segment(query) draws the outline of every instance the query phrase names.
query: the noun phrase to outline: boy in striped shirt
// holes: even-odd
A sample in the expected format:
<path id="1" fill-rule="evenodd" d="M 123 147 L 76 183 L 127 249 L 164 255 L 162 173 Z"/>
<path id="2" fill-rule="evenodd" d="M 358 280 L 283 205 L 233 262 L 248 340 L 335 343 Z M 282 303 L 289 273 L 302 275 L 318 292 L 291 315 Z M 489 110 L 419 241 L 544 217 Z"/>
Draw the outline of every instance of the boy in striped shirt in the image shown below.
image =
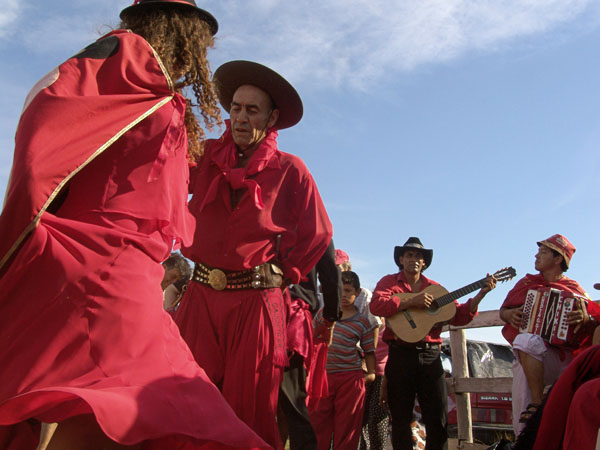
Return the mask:
<path id="1" fill-rule="evenodd" d="M 360 313 L 353 304 L 360 292 L 360 281 L 358 275 L 350 270 L 342 273 L 343 292 L 342 297 L 342 318 L 334 324 L 332 341 L 328 349 L 327 364 L 327 375 L 329 395 L 321 399 L 310 412 L 310 418 L 317 435 L 318 450 L 329 450 L 333 437 L 333 450 L 357 450 L 363 416 L 365 389 L 365 384 L 375 381 L 375 357 L 374 328 L 366 316 Z M 323 317 L 321 309 L 314 317 L 315 335 L 323 334 L 323 328 L 331 326 Z M 363 374 L 361 357 L 357 349 L 358 342 L 364 354 L 368 374 Z"/>

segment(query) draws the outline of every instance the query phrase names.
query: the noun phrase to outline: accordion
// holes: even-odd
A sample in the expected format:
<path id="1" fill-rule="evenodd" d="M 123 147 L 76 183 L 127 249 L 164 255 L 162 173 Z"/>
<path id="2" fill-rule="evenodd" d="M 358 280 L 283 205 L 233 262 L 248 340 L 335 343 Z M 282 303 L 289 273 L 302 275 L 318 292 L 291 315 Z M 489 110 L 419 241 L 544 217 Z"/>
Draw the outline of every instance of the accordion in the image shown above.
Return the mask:
<path id="1" fill-rule="evenodd" d="M 547 342 L 552 345 L 573 347 L 578 345 L 578 339 L 575 338 L 573 330 L 575 326 L 570 326 L 566 324 L 567 315 L 575 308 L 575 303 L 581 296 L 565 291 L 549 288 L 542 288 L 538 290 L 532 289 L 528 291 L 524 305 L 521 325 L 519 329 L 519 333 L 529 333 L 539 335 Z"/>

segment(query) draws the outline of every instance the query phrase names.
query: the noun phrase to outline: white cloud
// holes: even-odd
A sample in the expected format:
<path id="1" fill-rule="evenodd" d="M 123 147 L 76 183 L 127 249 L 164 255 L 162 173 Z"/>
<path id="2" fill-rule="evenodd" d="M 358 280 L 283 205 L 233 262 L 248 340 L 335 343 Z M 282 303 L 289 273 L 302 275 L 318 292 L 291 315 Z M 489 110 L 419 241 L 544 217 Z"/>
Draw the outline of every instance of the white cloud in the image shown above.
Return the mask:
<path id="1" fill-rule="evenodd" d="M 119 23 L 118 13 L 124 7 L 130 5 L 131 1 L 115 0 L 106 0 L 102 2 L 91 3 L 86 0 L 56 1 L 50 9 L 46 4 L 41 2 L 12 0 L 3 0 L 14 6 L 12 14 L 8 13 L 0 12 L 0 38 L 12 48 L 21 48 L 34 54 L 54 54 L 60 57 L 61 61 L 82 48 Z M 10 25 L 3 26 L 3 17 L 10 15 Z"/>
<path id="2" fill-rule="evenodd" d="M 2 8 L 0 11 L 0 38 L 4 36 L 9 34 L 14 28 L 16 22 L 21 11 L 21 2 L 18 0 L 4 0 L 3 3 Z"/>
<path id="3" fill-rule="evenodd" d="M 215 56 L 221 61 L 234 58 L 259 60 L 280 70 L 293 81 L 301 80 L 320 83 L 327 87 L 346 83 L 355 88 L 362 88 L 388 74 L 409 71 L 421 65 L 447 61 L 473 50 L 482 51 L 493 50 L 518 38 L 544 33 L 581 17 L 592 9 L 597 20 L 597 8 L 592 8 L 595 0 L 432 0 L 425 2 L 421 0 L 330 0 L 326 2 L 260 0 L 250 11 L 245 0 L 212 1 L 205 4 L 222 24 Z"/>

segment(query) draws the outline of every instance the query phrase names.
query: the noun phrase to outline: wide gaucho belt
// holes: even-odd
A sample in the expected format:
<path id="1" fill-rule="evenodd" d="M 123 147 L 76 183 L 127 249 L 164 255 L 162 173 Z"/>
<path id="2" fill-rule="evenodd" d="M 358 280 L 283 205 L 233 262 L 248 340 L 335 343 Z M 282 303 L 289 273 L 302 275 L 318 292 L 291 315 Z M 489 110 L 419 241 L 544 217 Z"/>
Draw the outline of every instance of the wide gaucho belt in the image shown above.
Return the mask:
<path id="1" fill-rule="evenodd" d="M 216 290 L 263 289 L 281 287 L 283 280 L 283 272 L 278 266 L 273 263 L 265 263 L 250 269 L 239 271 L 230 271 L 216 268 L 212 268 L 202 263 L 195 263 L 194 272 L 191 280 L 210 286 Z"/>

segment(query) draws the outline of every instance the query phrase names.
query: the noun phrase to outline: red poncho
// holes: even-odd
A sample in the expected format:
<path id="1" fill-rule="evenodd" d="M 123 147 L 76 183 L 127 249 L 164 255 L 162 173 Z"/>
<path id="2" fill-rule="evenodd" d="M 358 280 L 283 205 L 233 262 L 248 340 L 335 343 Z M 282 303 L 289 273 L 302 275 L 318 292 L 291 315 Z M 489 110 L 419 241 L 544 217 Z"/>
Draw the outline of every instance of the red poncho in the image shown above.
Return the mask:
<path id="1" fill-rule="evenodd" d="M 528 274 L 517 282 L 513 288 L 508 294 L 501 308 L 514 308 L 522 306 L 525 302 L 527 291 L 531 289 L 547 288 L 551 288 L 563 290 L 578 294 L 587 297 L 587 295 L 583 288 L 576 281 L 564 276 L 560 280 L 553 282 L 549 282 L 540 274 Z M 502 333 L 503 335 L 511 345 L 520 331 L 508 323 L 503 326 Z M 600 307 L 592 302 L 587 302 L 588 313 L 600 319 Z M 586 336 L 581 341 L 580 347 L 584 347 L 590 345 L 590 337 Z"/>

